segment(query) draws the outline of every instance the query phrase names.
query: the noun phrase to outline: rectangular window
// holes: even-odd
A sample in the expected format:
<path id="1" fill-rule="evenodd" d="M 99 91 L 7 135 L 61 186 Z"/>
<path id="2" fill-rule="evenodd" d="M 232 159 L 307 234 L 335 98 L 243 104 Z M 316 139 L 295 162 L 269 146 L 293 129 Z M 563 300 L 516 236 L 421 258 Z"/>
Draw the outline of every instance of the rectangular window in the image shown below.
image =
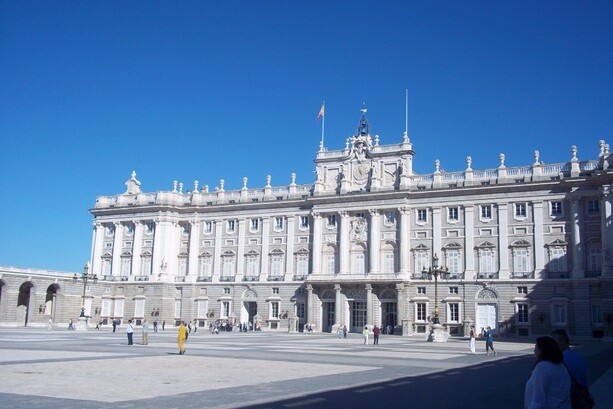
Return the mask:
<path id="1" fill-rule="evenodd" d="M 524 203 L 516 203 L 515 206 L 515 216 L 521 218 L 525 218 L 527 214 L 526 204 Z"/>
<path id="2" fill-rule="evenodd" d="M 556 201 L 554 202 L 550 202 L 551 209 L 550 207 L 551 212 L 551 216 L 560 216 L 563 214 L 562 203 L 561 201 Z"/>
<path id="3" fill-rule="evenodd" d="M 259 230 L 259 219 L 251 219 L 250 222 L 250 231 L 255 232 Z"/>
<path id="4" fill-rule="evenodd" d="M 309 227 L 309 217 L 307 216 L 300 216 L 300 227 L 301 229 L 305 229 Z"/>
<path id="5" fill-rule="evenodd" d="M 187 257 L 179 257 L 178 262 L 178 275 L 179 277 L 183 277 L 187 276 L 188 268 L 188 261 Z"/>
<path id="6" fill-rule="evenodd" d="M 448 312 L 449 314 L 448 319 L 449 317 L 448 322 L 459 322 L 459 304 L 457 303 L 449 303 L 448 306 Z"/>
<path id="7" fill-rule="evenodd" d="M 257 276 L 258 274 L 258 256 L 252 255 L 246 257 L 246 276 L 253 277 Z"/>
<path id="8" fill-rule="evenodd" d="M 116 317 L 123 317 L 124 311 L 124 299 L 116 299 L 115 301 L 114 310 L 114 314 L 112 314 Z"/>
<path id="9" fill-rule="evenodd" d="M 394 253 L 390 252 L 386 252 L 388 253 L 384 253 L 384 273 L 389 274 L 391 274 L 395 272 L 395 260 Z"/>
<path id="10" fill-rule="evenodd" d="M 146 223 L 145 224 L 145 234 L 148 235 L 152 235 L 154 232 L 154 226 L 155 226 L 153 222 L 148 222 Z"/>
<path id="11" fill-rule="evenodd" d="M 456 276 L 461 274 L 462 270 L 461 259 L 459 250 L 451 250 L 446 252 L 446 266 L 451 274 Z"/>
<path id="12" fill-rule="evenodd" d="M 335 255 L 333 254 L 327 254 L 325 257 L 326 269 L 326 273 L 329 274 L 335 274 Z"/>
<path id="13" fill-rule="evenodd" d="M 481 219 L 491 219 L 492 215 L 492 206 L 490 205 L 481 205 L 481 209 L 480 216 L 481 214 Z"/>
<path id="14" fill-rule="evenodd" d="M 212 267 L 212 258 L 210 257 L 200 257 L 199 277 L 211 277 Z"/>
<path id="15" fill-rule="evenodd" d="M 230 277 L 234 276 L 234 258 L 230 257 L 224 257 L 222 261 L 222 275 L 225 277 Z"/>
<path id="16" fill-rule="evenodd" d="M 229 295 L 231 290 L 229 287 L 225 287 L 223 290 L 224 294 Z"/>
<path id="17" fill-rule="evenodd" d="M 602 271 L 602 249 L 599 247 L 590 247 L 588 250 L 587 260 L 588 268 L 588 272 L 596 274 Z"/>
<path id="18" fill-rule="evenodd" d="M 305 277 L 308 273 L 308 262 L 309 258 L 307 254 L 298 254 L 297 257 L 296 273 L 298 276 Z"/>
<path id="19" fill-rule="evenodd" d="M 270 259 L 270 275 L 278 277 L 282 275 L 283 273 L 283 255 L 273 255 Z"/>
<path id="20" fill-rule="evenodd" d="M 385 212 L 385 216 L 384 223 L 387 225 L 393 225 L 395 222 L 395 213 L 392 211 L 387 211 L 389 212 Z"/>
<path id="21" fill-rule="evenodd" d="M 567 323 L 567 308 L 566 304 L 554 304 L 553 307 L 553 315 L 554 313 L 553 320 L 553 324 L 556 325 L 566 325 Z"/>
<path id="22" fill-rule="evenodd" d="M 221 306 L 221 316 L 222 318 L 226 318 L 229 317 L 230 313 L 230 302 L 228 301 L 222 301 Z"/>
<path id="23" fill-rule="evenodd" d="M 107 299 L 103 299 L 102 301 L 101 310 L 101 316 L 104 317 L 109 317 L 111 314 L 111 300 Z"/>
<path id="24" fill-rule="evenodd" d="M 420 294 L 426 294 L 426 287 L 417 287 L 417 293 Z"/>
<path id="25" fill-rule="evenodd" d="M 270 303 L 270 318 L 279 318 L 279 302 L 275 301 L 274 301 Z"/>
<path id="26" fill-rule="evenodd" d="M 593 326 L 602 326 L 603 324 L 603 315 L 602 306 L 597 304 L 593 304 L 595 305 L 591 305 L 591 321 Z"/>
<path id="27" fill-rule="evenodd" d="M 416 303 L 416 321 L 419 322 L 426 322 L 427 318 L 427 316 L 426 303 Z"/>
<path id="28" fill-rule="evenodd" d="M 132 248 L 132 241 L 124 241 L 123 243 L 123 247 L 124 249 L 128 249 Z"/>
<path id="29" fill-rule="evenodd" d="M 273 287 L 272 290 L 272 294 L 279 294 L 279 288 L 277 287 Z"/>
<path id="30" fill-rule="evenodd" d="M 299 302 L 300 303 L 296 303 L 296 316 L 300 319 L 304 319 L 306 315 L 305 313 L 306 309 L 305 307 L 305 303 Z"/>
<path id="31" fill-rule="evenodd" d="M 121 260 L 121 275 L 122 277 L 126 277 L 130 275 L 131 267 L 131 257 L 122 257 Z"/>
<path id="32" fill-rule="evenodd" d="M 528 324 L 529 322 L 529 309 L 528 304 L 519 303 L 518 305 L 517 303 L 517 322 L 520 324 Z"/>
<path id="33" fill-rule="evenodd" d="M 365 274 L 365 258 L 363 253 L 356 253 L 358 254 L 354 254 L 353 273 L 356 274 Z"/>
<path id="34" fill-rule="evenodd" d="M 529 253 L 527 249 L 518 248 L 513 251 L 513 264 L 515 273 L 526 273 L 530 272 Z"/>
<path id="35" fill-rule="evenodd" d="M 417 222 L 420 223 L 426 223 L 427 221 L 427 210 L 425 209 L 417 209 Z"/>
<path id="36" fill-rule="evenodd" d="M 459 212 L 458 207 L 449 207 L 448 210 L 448 220 L 451 221 L 458 221 L 459 219 Z"/>
<path id="37" fill-rule="evenodd" d="M 549 270 L 552 272 L 567 272 L 566 254 L 566 250 L 563 248 L 550 248 L 550 261 Z"/>
<path id="38" fill-rule="evenodd" d="M 596 215 L 600 213 L 600 202 L 597 200 L 588 200 L 587 205 L 587 211 L 588 215 Z"/>
<path id="39" fill-rule="evenodd" d="M 233 233 L 235 230 L 235 221 L 233 220 L 227 220 L 226 223 L 226 231 L 229 233 Z"/>
<path id="40" fill-rule="evenodd" d="M 203 230 L 205 234 L 211 234 L 212 232 L 212 222 L 210 221 L 205 221 L 204 224 L 204 228 Z"/>
<path id="41" fill-rule="evenodd" d="M 197 303 L 197 318 L 206 318 L 207 308 L 208 302 L 204 300 L 198 300 Z"/>
<path id="42" fill-rule="evenodd" d="M 138 299 L 136 300 L 135 301 L 135 308 L 134 317 L 142 318 L 144 317 L 145 307 L 145 300 L 143 299 Z"/>
<path id="43" fill-rule="evenodd" d="M 517 288 L 517 293 L 520 294 L 524 294 L 524 295 L 528 294 L 527 287 L 523 286 L 521 286 Z"/>
<path id="44" fill-rule="evenodd" d="M 496 270 L 494 263 L 494 251 L 490 248 L 487 248 L 479 250 L 479 272 L 483 274 L 494 273 Z"/>
<path id="45" fill-rule="evenodd" d="M 449 293 L 452 294 L 458 294 L 458 287 L 449 287 Z"/>
<path id="46" fill-rule="evenodd" d="M 283 230 L 283 217 L 275 217 L 274 220 L 274 229 L 278 231 Z"/>
<path id="47" fill-rule="evenodd" d="M 421 272 L 429 267 L 430 260 L 429 253 L 424 251 L 418 251 L 415 255 L 415 270 L 416 274 L 421 274 Z"/>
<path id="48" fill-rule="evenodd" d="M 327 218 L 327 227 L 336 227 L 336 215 L 328 215 Z"/>

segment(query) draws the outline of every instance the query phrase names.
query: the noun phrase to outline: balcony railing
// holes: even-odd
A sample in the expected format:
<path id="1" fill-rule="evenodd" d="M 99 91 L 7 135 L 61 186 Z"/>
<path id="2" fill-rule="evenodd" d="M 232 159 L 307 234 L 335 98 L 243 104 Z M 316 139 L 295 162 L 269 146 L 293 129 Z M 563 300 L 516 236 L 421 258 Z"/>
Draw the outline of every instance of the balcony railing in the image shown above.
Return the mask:
<path id="1" fill-rule="evenodd" d="M 243 279 L 243 281 L 249 281 L 251 282 L 255 281 L 259 281 L 259 276 L 244 276 Z"/>
<path id="2" fill-rule="evenodd" d="M 532 272 L 513 272 L 510 278 L 515 279 L 529 279 L 534 278 L 534 273 Z"/>
<path id="3" fill-rule="evenodd" d="M 221 281 L 219 282 L 231 282 L 235 281 L 235 277 L 233 276 L 221 276 L 219 280 Z"/>
<path id="4" fill-rule="evenodd" d="M 136 275 L 138 276 L 134 276 L 135 281 L 149 281 L 149 276 L 143 275 Z"/>
<path id="5" fill-rule="evenodd" d="M 173 281 L 178 282 L 184 282 L 186 281 L 186 277 L 182 276 L 183 277 L 175 277 L 175 280 Z"/>
<path id="6" fill-rule="evenodd" d="M 595 278 L 600 277 L 602 272 L 599 270 L 597 271 L 585 271 L 585 278 Z"/>
<path id="7" fill-rule="evenodd" d="M 196 278 L 197 283 L 198 282 L 210 282 L 212 281 L 212 277 L 208 277 L 200 276 Z"/>
<path id="8" fill-rule="evenodd" d="M 498 279 L 499 277 L 499 273 L 497 272 L 484 272 L 482 273 L 478 273 L 477 276 L 478 279 Z"/>
<path id="9" fill-rule="evenodd" d="M 551 279 L 563 279 L 570 278 L 570 273 L 568 272 L 553 272 L 549 271 L 547 274 L 547 277 Z"/>
<path id="10" fill-rule="evenodd" d="M 270 281 L 284 281 L 284 276 L 268 276 L 267 280 Z"/>
<path id="11" fill-rule="evenodd" d="M 301 281 L 306 279 L 307 277 L 307 275 L 296 275 L 294 276 L 293 277 L 293 281 Z"/>

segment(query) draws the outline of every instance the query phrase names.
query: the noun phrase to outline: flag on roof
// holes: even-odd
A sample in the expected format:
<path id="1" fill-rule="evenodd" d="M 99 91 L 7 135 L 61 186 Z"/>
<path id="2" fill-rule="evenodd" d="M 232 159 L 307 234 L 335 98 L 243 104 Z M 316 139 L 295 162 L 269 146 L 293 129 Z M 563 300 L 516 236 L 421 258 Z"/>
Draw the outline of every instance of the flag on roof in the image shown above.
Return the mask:
<path id="1" fill-rule="evenodd" d="M 322 104 L 321 108 L 316 118 L 317 119 L 321 118 L 319 117 L 324 117 L 325 109 L 325 104 Z"/>

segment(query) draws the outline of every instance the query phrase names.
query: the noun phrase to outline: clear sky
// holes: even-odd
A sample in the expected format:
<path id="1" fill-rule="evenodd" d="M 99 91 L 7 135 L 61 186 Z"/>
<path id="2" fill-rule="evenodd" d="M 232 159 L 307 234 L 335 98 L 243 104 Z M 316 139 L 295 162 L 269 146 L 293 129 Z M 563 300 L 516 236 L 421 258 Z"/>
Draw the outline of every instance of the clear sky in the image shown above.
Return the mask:
<path id="1" fill-rule="evenodd" d="M 545 164 L 569 161 L 571 144 L 578 145 L 580 160 L 597 159 L 599 139 L 613 142 L 613 2 L 609 1 L 190 1 L 0 1 L 0 265 L 79 272 L 91 254 L 92 208 L 98 195 L 122 194 L 133 169 L 146 192 L 170 190 L 175 179 L 191 188 L 194 179 L 213 188 L 224 178 L 228 189 L 239 189 L 246 175 L 250 188 L 263 187 L 269 173 L 275 186 L 288 184 L 293 171 L 299 184 L 314 182 L 313 163 L 321 136 L 321 122 L 314 120 L 324 99 L 326 103 L 325 136 L 327 149 L 342 149 L 346 137 L 355 132 L 364 103 L 372 133 L 380 135 L 381 145 L 400 142 L 405 128 L 405 89 L 409 90 L 409 133 L 415 152 L 414 171 L 432 174 L 436 158 L 447 171 L 463 171 L 467 154 L 472 156 L 474 169 L 496 168 L 501 151 L 506 155 L 508 166 L 529 165 L 537 148 Z"/>

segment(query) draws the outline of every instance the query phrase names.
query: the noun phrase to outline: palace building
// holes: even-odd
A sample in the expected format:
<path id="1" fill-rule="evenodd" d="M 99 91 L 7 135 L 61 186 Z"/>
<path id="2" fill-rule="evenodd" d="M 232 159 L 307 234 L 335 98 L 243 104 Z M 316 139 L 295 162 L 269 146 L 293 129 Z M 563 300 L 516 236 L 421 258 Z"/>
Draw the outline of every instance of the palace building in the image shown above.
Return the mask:
<path id="1" fill-rule="evenodd" d="M 299 186 L 293 173 L 287 186 L 271 186 L 269 177 L 264 188 L 250 188 L 245 177 L 241 190 L 225 191 L 223 179 L 213 190 L 196 182 L 188 188 L 175 181 L 172 191 L 144 192 L 133 171 L 123 194 L 98 197 L 91 212 L 94 217 L 90 274 L 97 278 L 84 284 L 81 276 L 0 269 L 0 320 L 3 325 L 45 324 L 50 316 L 58 323 L 78 316 L 81 307 L 92 320 L 108 323 L 115 319 L 158 320 L 173 324 L 181 319 L 195 321 L 202 327 L 221 320 L 267 331 L 335 331 L 340 325 L 359 333 L 363 327 L 377 325 L 405 336 L 425 334 L 436 316 L 450 336 L 466 334 L 468 325 L 495 328 L 501 335 L 524 336 L 549 333 L 553 328 L 565 328 L 576 337 L 610 337 L 613 332 L 613 265 L 609 251 L 613 246 L 613 157 L 602 140 L 592 160 L 579 160 L 576 147 L 569 147 L 569 158 L 555 164 L 542 164 L 537 150 L 529 165 L 506 167 L 504 154 L 500 154 L 498 168 L 473 170 L 471 157 L 466 158 L 466 169 L 454 172 L 442 171 L 437 160 L 433 174 L 418 174 L 413 171 L 414 150 L 407 134 L 397 143 L 383 145 L 378 135 L 372 136 L 365 111 L 353 136 L 347 139 L 344 149 L 327 150 L 321 145 L 315 159 L 315 182 Z M 435 280 L 424 273 L 437 262 L 441 275 Z"/>

